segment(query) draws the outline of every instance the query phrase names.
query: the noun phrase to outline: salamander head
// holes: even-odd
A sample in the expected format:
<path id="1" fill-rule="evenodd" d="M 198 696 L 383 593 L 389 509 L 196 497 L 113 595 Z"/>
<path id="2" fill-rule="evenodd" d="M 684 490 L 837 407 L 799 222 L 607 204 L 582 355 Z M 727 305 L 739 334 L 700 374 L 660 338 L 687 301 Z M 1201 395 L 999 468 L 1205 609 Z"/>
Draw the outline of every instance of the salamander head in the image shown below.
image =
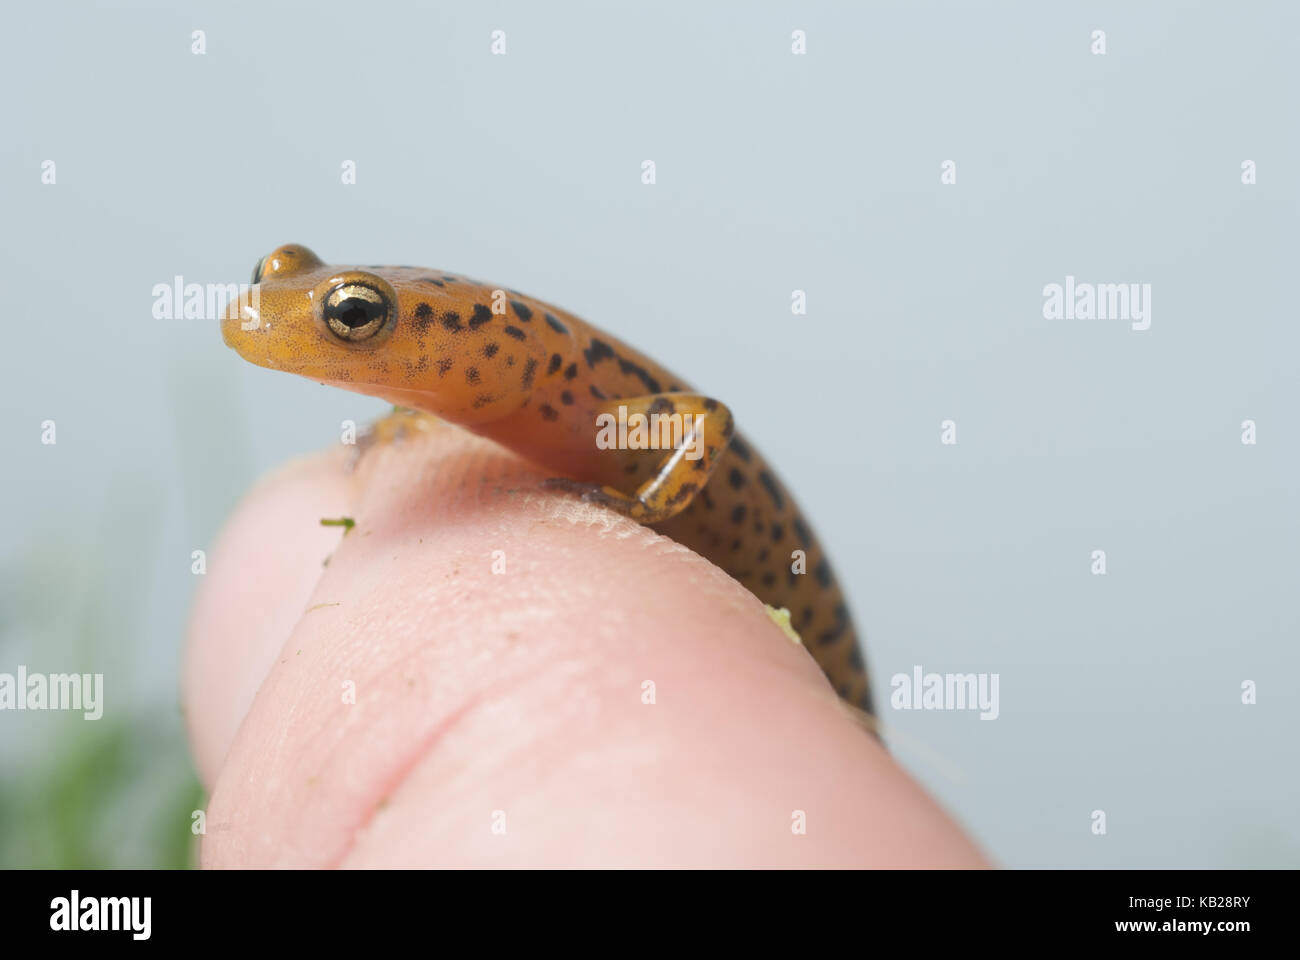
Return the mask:
<path id="1" fill-rule="evenodd" d="M 383 368 L 391 366 L 393 339 L 398 331 L 398 292 L 383 272 L 326 266 L 311 250 L 298 245 L 284 245 L 261 259 L 253 271 L 254 295 L 240 305 L 238 312 L 222 319 L 222 338 L 244 358 L 261 366 L 285 371 L 361 391 L 383 395 L 378 388 L 391 383 Z"/>
<path id="2" fill-rule="evenodd" d="M 304 246 L 286 244 L 261 259 L 253 272 L 253 295 L 221 323 L 224 341 L 250 362 L 433 413 L 466 424 L 499 417 L 523 403 L 547 353 L 547 345 L 490 308 L 492 300 L 505 294 L 465 279 L 415 267 L 344 267 L 328 265 Z"/>

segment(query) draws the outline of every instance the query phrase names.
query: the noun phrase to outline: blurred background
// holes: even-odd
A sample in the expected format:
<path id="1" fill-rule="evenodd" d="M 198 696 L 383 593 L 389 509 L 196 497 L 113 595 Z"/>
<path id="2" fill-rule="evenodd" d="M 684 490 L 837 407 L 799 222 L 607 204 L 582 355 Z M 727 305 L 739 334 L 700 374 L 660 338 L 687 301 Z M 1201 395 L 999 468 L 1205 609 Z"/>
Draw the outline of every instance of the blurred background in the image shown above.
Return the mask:
<path id="1" fill-rule="evenodd" d="M 259 256 L 291 240 L 335 263 L 411 263 L 465 272 L 559 303 L 655 356 L 732 407 L 742 427 L 778 466 L 833 555 L 865 637 L 878 703 L 888 704 L 889 677 L 914 670 L 998 673 L 1001 714 L 885 711 L 892 751 L 999 863 L 1010 866 L 1252 867 L 1300 865 L 1300 767 L 1296 761 L 1299 610 L 1296 253 L 1300 8 L 1290 3 L 553 3 L 140 3 L 98 7 L 61 1 L 7 6 L 0 279 L 10 295 L 0 367 L 4 526 L 0 527 L 0 672 L 103 672 L 105 715 L 0 711 L 0 866 L 182 866 L 192 863 L 191 813 L 205 802 L 187 755 L 177 677 L 198 549 L 207 550 L 237 499 L 263 471 L 338 440 L 339 421 L 378 416 L 384 404 L 248 365 L 221 344 L 216 322 L 153 318 L 154 284 L 245 282 Z M 1070 275 L 1082 282 L 1152 284 L 1150 330 L 1120 320 L 1044 320 L 1042 287 Z M 794 289 L 807 291 L 807 315 L 791 315 Z M 940 444 L 941 421 L 955 421 L 957 444 Z M 1107 551 L 1107 575 L 1090 572 L 1096 549 Z M 1242 705 L 1242 682 L 1258 684 L 1258 703 Z M 1240 442 L 1245 419 L 1257 422 L 1257 444 Z M 792 31 L 805 30 L 807 54 L 792 54 Z M 1107 834 L 1092 834 L 1095 809 L 1106 810 Z M 505 56 L 491 53 L 492 31 L 505 31 Z M 40 442 L 45 420 L 57 423 L 57 444 Z M 643 160 L 656 162 L 655 185 L 641 183 Z"/>

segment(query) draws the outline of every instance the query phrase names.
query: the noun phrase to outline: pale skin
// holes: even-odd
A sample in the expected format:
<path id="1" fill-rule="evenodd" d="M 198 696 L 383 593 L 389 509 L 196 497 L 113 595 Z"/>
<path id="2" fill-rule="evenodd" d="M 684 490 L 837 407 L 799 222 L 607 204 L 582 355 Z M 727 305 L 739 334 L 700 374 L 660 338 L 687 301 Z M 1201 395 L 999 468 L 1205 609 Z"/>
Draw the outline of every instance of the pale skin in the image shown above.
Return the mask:
<path id="1" fill-rule="evenodd" d="M 983 855 L 845 708 L 812 658 L 777 627 L 754 596 L 698 555 L 607 509 L 543 487 L 547 475 L 491 442 L 439 423 L 427 432 L 373 447 L 350 468 L 350 448 L 292 463 L 259 483 L 236 511 L 209 557 L 189 633 L 182 689 L 196 764 L 209 792 L 200 862 L 206 867 L 691 867 L 983 867 Z M 354 530 L 319 526 L 320 518 L 355 517 Z M 504 552 L 505 573 L 493 573 L 494 551 Z"/>

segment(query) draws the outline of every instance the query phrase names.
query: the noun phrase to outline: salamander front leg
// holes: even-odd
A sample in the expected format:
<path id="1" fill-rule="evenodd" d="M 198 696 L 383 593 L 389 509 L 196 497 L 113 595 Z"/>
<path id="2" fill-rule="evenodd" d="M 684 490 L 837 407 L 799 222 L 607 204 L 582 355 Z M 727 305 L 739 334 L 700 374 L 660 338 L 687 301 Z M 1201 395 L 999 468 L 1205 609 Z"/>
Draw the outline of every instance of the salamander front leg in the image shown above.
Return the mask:
<path id="1" fill-rule="evenodd" d="M 438 424 L 440 420 L 434 415 L 421 411 L 404 408 L 394 407 L 390 413 L 370 424 L 357 440 L 353 460 L 353 465 L 370 450 L 377 446 L 384 446 L 400 442 L 410 436 L 425 432 Z"/>

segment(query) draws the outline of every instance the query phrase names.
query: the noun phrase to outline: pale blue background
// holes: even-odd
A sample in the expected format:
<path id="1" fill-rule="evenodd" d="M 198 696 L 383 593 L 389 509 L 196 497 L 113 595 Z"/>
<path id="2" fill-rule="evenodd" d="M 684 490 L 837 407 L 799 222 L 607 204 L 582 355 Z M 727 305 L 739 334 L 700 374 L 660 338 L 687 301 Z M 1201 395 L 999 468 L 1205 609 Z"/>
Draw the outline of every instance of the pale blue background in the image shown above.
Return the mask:
<path id="1" fill-rule="evenodd" d="M 160 815 L 149 806 L 188 778 L 176 698 L 180 642 L 195 582 L 189 564 L 254 478 L 284 458 L 334 442 L 341 419 L 372 417 L 383 404 L 249 366 L 222 346 L 215 324 L 151 319 L 151 287 L 179 273 L 196 282 L 245 281 L 257 257 L 284 241 L 305 242 L 331 262 L 418 263 L 479 275 L 560 303 L 657 356 L 732 406 L 748 434 L 774 459 L 830 548 L 865 633 L 881 702 L 891 673 L 924 669 L 1000 673 L 1001 719 L 937 712 L 888 715 L 896 753 L 1000 863 L 1016 866 L 1298 866 L 1297 683 L 1300 667 L 1296 254 L 1300 16 L 1294 3 L 936 4 L 761 3 L 549 4 L 486 3 L 7 5 L 0 276 L 6 296 L 0 372 L 4 523 L 0 535 L 0 669 L 103 670 L 120 720 L 127 790 L 99 832 L 106 862 L 143 862 Z M 87 726 L 52 715 L 0 715 L 0 758 L 11 817 L 67 788 L 57 772 Z M 1065 278 L 1153 284 L 1153 327 L 1137 334 L 1123 321 L 1044 321 L 1041 288 Z M 24 860 L 13 819 L 0 856 Z M 1090 551 L 1107 550 L 1109 575 L 1090 575 Z M 808 316 L 790 315 L 793 288 L 808 290 Z M 791 29 L 808 31 L 808 55 L 790 55 Z M 508 56 L 489 55 L 489 33 L 507 31 Z M 1107 30 L 1107 56 L 1089 54 L 1091 30 Z M 58 446 L 38 443 L 44 419 L 58 421 Z M 1258 446 L 1239 443 L 1243 419 L 1258 421 Z M 957 421 L 957 446 L 939 444 L 940 421 Z M 1239 685 L 1257 680 L 1259 705 L 1241 706 Z M 340 185 L 341 160 L 357 161 L 358 184 Z M 1091 835 L 1089 813 L 1107 811 L 1109 834 Z M 1259 184 L 1240 184 L 1243 159 L 1257 161 Z M 957 186 L 938 182 L 945 159 L 958 162 Z M 43 160 L 57 161 L 57 186 L 39 183 Z M 657 161 L 658 185 L 639 183 L 645 158 Z M 194 28 L 207 30 L 207 55 L 190 54 Z"/>

